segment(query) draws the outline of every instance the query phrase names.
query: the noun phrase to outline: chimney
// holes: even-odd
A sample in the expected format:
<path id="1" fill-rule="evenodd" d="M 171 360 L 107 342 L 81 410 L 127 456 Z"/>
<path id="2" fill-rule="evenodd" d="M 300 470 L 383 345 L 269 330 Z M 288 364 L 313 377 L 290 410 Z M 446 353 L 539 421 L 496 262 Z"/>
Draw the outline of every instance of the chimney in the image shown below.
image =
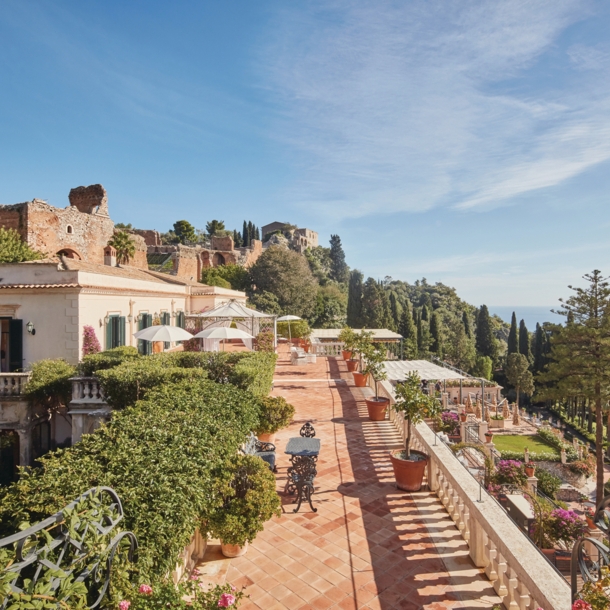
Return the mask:
<path id="1" fill-rule="evenodd" d="M 108 244 L 104 249 L 104 265 L 112 266 L 116 266 L 116 249 Z"/>

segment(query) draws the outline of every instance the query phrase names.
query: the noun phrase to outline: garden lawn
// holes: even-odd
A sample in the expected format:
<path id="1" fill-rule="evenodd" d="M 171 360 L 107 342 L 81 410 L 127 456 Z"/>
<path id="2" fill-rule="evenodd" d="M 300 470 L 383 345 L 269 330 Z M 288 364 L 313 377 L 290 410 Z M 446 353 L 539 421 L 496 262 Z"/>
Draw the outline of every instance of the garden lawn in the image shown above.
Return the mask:
<path id="1" fill-rule="evenodd" d="M 493 442 L 497 450 L 501 452 L 506 451 L 523 452 L 526 446 L 531 453 L 553 453 L 559 455 L 559 450 L 546 442 L 536 435 L 504 435 L 494 434 Z"/>

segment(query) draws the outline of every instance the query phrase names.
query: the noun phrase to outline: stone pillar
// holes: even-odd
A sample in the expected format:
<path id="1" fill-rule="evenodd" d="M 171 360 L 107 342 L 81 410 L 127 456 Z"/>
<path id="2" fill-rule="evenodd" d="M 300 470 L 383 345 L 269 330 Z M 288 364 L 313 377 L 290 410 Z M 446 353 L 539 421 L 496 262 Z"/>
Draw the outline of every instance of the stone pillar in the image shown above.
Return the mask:
<path id="1" fill-rule="evenodd" d="M 537 477 L 533 476 L 532 477 L 528 477 L 526 486 L 528 491 L 533 495 L 535 496 L 537 492 L 537 484 L 538 480 Z"/>
<path id="2" fill-rule="evenodd" d="M 439 486 L 438 481 L 437 474 L 437 470 L 434 457 L 430 456 L 427 468 L 428 482 L 429 487 L 432 492 L 436 492 Z"/>
<path id="3" fill-rule="evenodd" d="M 466 422 L 460 422 L 460 430 L 461 442 L 466 442 Z"/>
<path id="4" fill-rule="evenodd" d="M 110 409 L 107 405 L 104 409 L 97 405 L 96 409 L 83 409 L 85 408 L 76 409 L 70 408 L 69 412 L 72 422 L 72 446 L 80 440 L 84 434 L 89 434 L 93 432 L 109 419 L 110 415 Z"/>
<path id="5" fill-rule="evenodd" d="M 479 423 L 479 438 L 482 443 L 485 443 L 485 435 L 488 431 L 488 423 L 485 421 L 483 421 Z"/>
<path id="6" fill-rule="evenodd" d="M 471 513 L 469 519 L 470 525 L 469 553 L 474 565 L 480 568 L 484 568 L 489 564 L 489 559 L 486 552 L 485 541 L 485 534 L 482 528 L 472 513 Z"/>
<path id="7" fill-rule="evenodd" d="M 31 429 L 18 429 L 17 431 L 19 439 L 19 466 L 30 466 L 32 462 L 32 438 Z"/>
<path id="8" fill-rule="evenodd" d="M 567 458 L 565 449 L 562 448 L 561 451 L 561 462 L 562 464 L 566 464 L 567 462 Z"/>

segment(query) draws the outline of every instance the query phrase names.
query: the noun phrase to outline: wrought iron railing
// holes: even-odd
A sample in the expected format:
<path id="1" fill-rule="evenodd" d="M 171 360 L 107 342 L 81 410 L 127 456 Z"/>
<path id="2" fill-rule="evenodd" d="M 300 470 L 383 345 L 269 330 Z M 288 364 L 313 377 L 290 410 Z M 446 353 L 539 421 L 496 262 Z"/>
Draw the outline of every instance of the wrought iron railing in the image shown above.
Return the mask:
<path id="1" fill-rule="evenodd" d="M 5 610 L 19 600 L 27 601 L 28 596 L 41 601 L 56 601 L 59 607 L 72 607 L 76 597 L 86 597 L 86 608 L 98 608 L 108 591 L 113 564 L 119 554 L 131 562 L 136 561 L 137 541 L 133 532 L 114 530 L 123 517 L 122 503 L 115 491 L 108 487 L 100 487 L 89 490 L 56 514 L 18 533 L 0 540 L 0 555 L 4 560 L 5 565 L 0 567 L 0 584 L 8 585 L 10 590 L 5 599 L 0 599 L 0 609 Z M 86 593 L 82 592 L 83 587 L 74 586 L 80 583 L 86 587 Z"/>

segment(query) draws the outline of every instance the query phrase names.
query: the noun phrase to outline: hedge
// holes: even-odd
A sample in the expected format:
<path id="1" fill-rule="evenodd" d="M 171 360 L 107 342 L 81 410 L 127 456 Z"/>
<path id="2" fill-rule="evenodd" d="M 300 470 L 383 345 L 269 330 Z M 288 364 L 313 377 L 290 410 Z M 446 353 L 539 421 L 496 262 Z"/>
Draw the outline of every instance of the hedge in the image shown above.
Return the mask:
<path id="1" fill-rule="evenodd" d="M 85 356 L 79 365 L 80 374 L 84 376 L 91 376 L 99 370 L 104 370 L 113 368 L 121 364 L 126 361 L 137 360 L 142 358 L 135 347 L 123 346 L 108 350 L 95 354 Z"/>
<path id="2" fill-rule="evenodd" d="M 40 458 L 41 468 L 22 470 L 20 480 L 0 490 L 0 537 L 16 532 L 22 522 L 34 523 L 61 509 L 87 489 L 100 485 L 112 486 L 122 500 L 125 513 L 124 527 L 134 532 L 139 540 L 138 578 L 150 581 L 161 578 L 174 568 L 178 556 L 205 515 L 214 510 L 212 489 L 213 471 L 222 468 L 228 457 L 236 454 L 247 433 L 256 427 L 258 418 L 258 401 L 253 395 L 228 384 L 220 385 L 207 380 L 194 380 L 188 383 L 172 383 L 150 390 L 146 399 L 122 411 L 117 411 L 110 422 L 72 447 L 50 453 Z"/>
<path id="3" fill-rule="evenodd" d="M 72 391 L 72 383 L 69 379 L 77 374 L 77 368 L 62 359 L 46 359 L 35 362 L 32 366 L 32 374 L 25 388 L 24 393 L 29 399 L 50 409 L 59 407 L 61 405 L 66 405 L 70 402 Z"/>

